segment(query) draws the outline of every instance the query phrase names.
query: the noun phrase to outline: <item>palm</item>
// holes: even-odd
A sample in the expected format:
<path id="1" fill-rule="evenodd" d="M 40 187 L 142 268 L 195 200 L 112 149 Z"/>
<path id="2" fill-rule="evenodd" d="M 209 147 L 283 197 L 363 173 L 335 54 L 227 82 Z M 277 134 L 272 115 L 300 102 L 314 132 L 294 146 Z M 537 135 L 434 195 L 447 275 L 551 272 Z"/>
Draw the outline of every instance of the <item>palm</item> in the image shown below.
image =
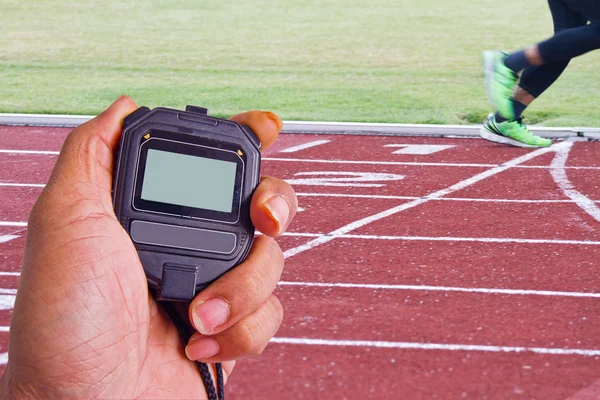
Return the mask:
<path id="1" fill-rule="evenodd" d="M 55 243 L 45 243 L 51 250 L 45 254 L 26 254 L 23 270 L 37 269 L 30 286 L 35 299 L 29 299 L 26 312 L 36 314 L 36 318 L 21 320 L 24 326 L 17 326 L 12 329 L 35 330 L 35 334 L 26 336 L 43 340 L 30 341 L 17 339 L 10 344 L 18 346 L 18 350 L 12 353 L 35 364 L 30 367 L 38 371 L 37 376 L 52 376 L 52 382 L 31 382 L 46 390 L 59 389 L 61 393 L 77 394 L 83 397 L 177 397 L 198 397 L 203 389 L 194 365 L 185 357 L 177 331 L 167 318 L 160 312 L 156 303 L 148 294 L 146 281 L 137 253 L 128 236 L 115 219 L 107 214 L 67 223 L 49 239 Z M 61 260 L 76 254 L 79 263 L 75 266 L 61 264 Z M 91 213 L 69 207 L 69 215 L 89 215 Z M 31 235 L 28 241 L 42 240 L 38 235 Z M 108 249 L 102 255 L 90 249 Z"/>

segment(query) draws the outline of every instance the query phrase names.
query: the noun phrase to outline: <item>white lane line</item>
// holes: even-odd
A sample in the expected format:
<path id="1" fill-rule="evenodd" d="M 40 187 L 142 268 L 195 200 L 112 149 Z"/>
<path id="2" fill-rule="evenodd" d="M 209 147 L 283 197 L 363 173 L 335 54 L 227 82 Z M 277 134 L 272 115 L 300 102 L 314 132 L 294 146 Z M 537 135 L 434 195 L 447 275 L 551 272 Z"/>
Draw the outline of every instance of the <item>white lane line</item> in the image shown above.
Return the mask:
<path id="1" fill-rule="evenodd" d="M 46 184 L 38 184 L 18 183 L 14 183 L 4 182 L 0 182 L 0 187 L 38 187 L 42 188 L 46 186 Z"/>
<path id="2" fill-rule="evenodd" d="M 319 346 L 340 346 L 363 347 L 390 348 L 424 350 L 461 351 L 492 352 L 493 353 L 524 353 L 529 352 L 537 354 L 562 355 L 600 356 L 600 350 L 592 349 L 576 349 L 554 348 L 509 346 L 472 345 L 460 344 L 424 343 L 412 342 L 399 342 L 377 341 L 355 340 L 334 340 L 299 338 L 273 337 L 270 342 L 280 344 L 306 345 Z"/>
<path id="3" fill-rule="evenodd" d="M 317 146 L 325 144 L 330 142 L 330 140 L 316 140 L 318 141 L 314 141 L 295 146 L 291 147 L 285 149 L 280 151 L 282 153 L 291 153 Z"/>
<path id="4" fill-rule="evenodd" d="M 562 142 L 549 147 L 536 150 L 514 159 L 502 165 L 487 170 L 446 188 L 435 192 L 431 194 L 400 205 L 370 216 L 353 222 L 331 232 L 326 235 L 319 237 L 297 247 L 289 249 L 284 252 L 284 256 L 288 258 L 333 240 L 338 237 L 376 221 L 428 202 L 432 199 L 444 197 L 449 194 L 463 189 L 515 166 L 552 151 L 556 151 L 566 144 Z"/>
<path id="5" fill-rule="evenodd" d="M 388 165 L 411 166 L 422 166 L 445 167 L 478 167 L 483 168 L 500 167 L 507 164 L 499 164 L 457 163 L 413 162 L 378 161 L 341 160 L 311 159 L 286 158 L 266 157 L 261 159 L 264 161 L 301 162 L 310 163 L 341 164 L 378 165 Z M 539 165 L 518 165 L 513 168 L 538 169 L 549 169 L 551 166 Z M 565 168 L 568 169 L 600 170 L 600 167 L 569 166 Z M 559 145 L 564 142 L 559 142 L 553 146 Z"/>
<path id="6" fill-rule="evenodd" d="M 10 327 L 8 326 L 0 326 L 0 332 L 8 332 L 10 331 Z"/>
<path id="7" fill-rule="evenodd" d="M 600 241 L 565 240 L 557 239 L 535 239 L 513 238 L 497 238 L 483 237 L 479 238 L 461 237 L 439 237 L 417 236 L 397 236 L 375 235 L 364 235 L 340 234 L 335 237 L 346 239 L 386 240 L 426 241 L 451 241 L 497 243 L 513 243 L 536 244 L 555 244 L 578 245 L 600 245 Z M 329 237 L 332 233 L 327 234 L 319 233 L 291 232 L 286 232 L 281 236 L 295 237 L 318 238 Z M 27 226 L 27 222 L 8 222 L 9 226 Z M 261 236 L 261 232 L 257 232 L 256 235 Z M 1 227 L 3 222 L 0 222 Z"/>
<path id="8" fill-rule="evenodd" d="M 565 166 L 571 149 L 573 145 L 573 141 L 566 141 L 564 146 L 558 150 L 551 164 L 550 172 L 554 180 L 565 195 L 571 199 L 582 209 L 600 223 L 600 208 L 589 198 L 576 190 L 568 178 L 565 170 Z"/>
<path id="9" fill-rule="evenodd" d="M 315 237 L 319 237 L 323 235 L 324 234 L 318 233 L 310 233 L 292 232 L 286 232 L 282 235 L 286 236 L 297 237 L 310 237 L 308 238 Z"/>
<path id="10" fill-rule="evenodd" d="M 18 238 L 20 236 L 14 235 L 0 235 L 0 243 L 5 243 L 14 239 Z"/>
<path id="11" fill-rule="evenodd" d="M 0 353 L 0 365 L 6 365 L 8 361 L 8 353 Z"/>
<path id="12" fill-rule="evenodd" d="M 483 168 L 498 167 L 506 164 L 461 163 L 410 162 L 367 161 L 349 160 L 335 160 L 313 159 L 282 158 L 270 157 L 263 157 L 263 161 L 303 162 L 310 163 L 343 164 L 378 165 L 422 166 L 447 167 L 479 167 Z M 61 152 L 55 151 L 14 150 L 8 149 L 0 149 L 0 153 L 20 155 L 18 154 L 47 155 L 57 155 Z M 549 169 L 551 166 L 539 165 L 520 165 L 513 168 L 538 169 Z M 582 166 L 568 166 L 564 168 L 567 169 L 600 170 L 600 167 Z"/>
<path id="13" fill-rule="evenodd" d="M 356 235 L 349 234 L 345 235 L 340 235 L 339 238 L 356 239 L 385 240 L 427 241 L 439 241 L 462 242 L 473 242 L 496 243 L 513 243 L 536 244 L 554 244 L 577 245 L 600 245 L 600 241 L 548 239 L 534 239 L 512 238 L 494 238 L 484 237 L 480 238 L 460 237 L 448 237 L 404 236 L 388 236 L 366 235 Z"/>
<path id="14" fill-rule="evenodd" d="M 444 197 L 446 198 L 432 199 L 432 201 L 449 201 L 472 202 L 506 203 L 574 203 L 575 200 L 566 199 L 562 200 L 558 199 L 511 199 L 479 198 L 460 198 Z M 368 194 L 370 195 L 331 193 L 295 193 L 299 197 L 328 197 L 351 198 L 387 199 L 412 200 L 418 199 L 420 197 L 412 196 L 404 196 L 382 195 Z M 0 187 L 33 187 L 44 188 L 46 184 L 11 183 L 4 183 L 0 182 Z M 600 203 L 600 200 L 591 200 L 596 203 Z"/>
<path id="15" fill-rule="evenodd" d="M 16 295 L 17 291 L 16 289 L 2 288 L 0 288 L 0 294 L 3 294 Z"/>
<path id="16" fill-rule="evenodd" d="M 544 199 L 537 200 L 533 199 L 505 199 L 483 198 L 461 198 L 446 197 L 433 199 L 431 201 L 454 201 L 467 202 L 514 203 L 574 203 L 574 201 L 569 199 L 562 200 L 558 199 L 554 200 Z M 302 193 L 295 193 L 299 197 L 327 197 L 350 198 L 384 199 L 413 200 L 417 199 L 420 197 L 412 196 L 374 195 L 347 194 L 333 193 Z M 594 202 L 600 202 L 600 200 L 594 200 Z"/>
<path id="17" fill-rule="evenodd" d="M 584 292 L 573 292 L 557 291 L 535 290 L 511 289 L 487 288 L 451 287 L 437 286 L 415 285 L 366 284 L 339 283 L 305 282 L 280 281 L 277 285 L 284 286 L 291 286 L 312 287 L 335 288 L 369 289 L 376 290 L 399 290 L 422 291 L 459 292 L 473 293 L 494 294 L 517 295 L 552 296 L 561 297 L 592 298 L 600 298 L 600 293 Z"/>
<path id="18" fill-rule="evenodd" d="M 12 226 L 23 227 L 27 226 L 27 222 L 18 222 L 4 221 L 0 221 L 0 226 Z"/>
<path id="19" fill-rule="evenodd" d="M 10 310 L 14 308 L 14 305 L 16 296 L 14 295 L 8 295 L 0 294 L 0 310 Z"/>
<path id="20" fill-rule="evenodd" d="M 0 276 L 21 276 L 21 273 L 19 272 L 14 272 L 0 271 Z"/>
<path id="21" fill-rule="evenodd" d="M 573 203 L 576 201 L 569 199 L 562 200 L 558 199 L 517 199 L 473 198 L 463 198 L 443 197 L 445 198 L 433 199 L 431 201 L 449 201 L 472 202 L 508 203 Z M 331 193 L 295 193 L 299 197 L 328 197 L 351 198 L 385 199 L 414 200 L 420 198 L 415 196 L 403 196 L 383 195 L 367 194 L 369 195 L 353 194 Z M 37 187 L 42 188 L 46 186 L 46 184 L 11 183 L 4 183 L 0 182 L 0 187 Z M 596 203 L 600 203 L 600 200 L 591 200 Z"/>
<path id="22" fill-rule="evenodd" d="M 25 154 L 46 155 L 57 155 L 60 153 L 57 151 L 46 151 L 26 150 L 22 150 L 4 149 L 0 149 L 0 153 L 15 154 Z"/>
<path id="23" fill-rule="evenodd" d="M 488 168 L 496 166 L 498 164 L 473 164 L 451 163 L 440 163 L 408 162 L 380 161 L 368 161 L 346 160 L 334 160 L 312 159 L 284 158 L 266 157 L 261 160 L 268 161 L 297 162 L 299 162 L 333 164 L 346 164 L 369 165 L 396 165 L 419 166 L 433 166 L 464 167 L 477 167 Z"/>
<path id="24" fill-rule="evenodd" d="M 546 239 L 503 238 L 497 238 L 483 237 L 479 238 L 459 237 L 438 237 L 416 236 L 390 236 L 368 235 L 360 235 L 347 234 L 343 235 L 339 235 L 338 238 L 345 239 L 385 240 L 424 241 L 437 241 L 460 242 L 472 242 L 495 243 L 512 243 L 535 244 L 553 244 L 576 245 L 600 245 L 600 241 L 576 240 Z M 286 232 L 282 236 L 297 237 L 306 237 L 319 238 L 328 234 L 316 233 L 306 233 Z"/>

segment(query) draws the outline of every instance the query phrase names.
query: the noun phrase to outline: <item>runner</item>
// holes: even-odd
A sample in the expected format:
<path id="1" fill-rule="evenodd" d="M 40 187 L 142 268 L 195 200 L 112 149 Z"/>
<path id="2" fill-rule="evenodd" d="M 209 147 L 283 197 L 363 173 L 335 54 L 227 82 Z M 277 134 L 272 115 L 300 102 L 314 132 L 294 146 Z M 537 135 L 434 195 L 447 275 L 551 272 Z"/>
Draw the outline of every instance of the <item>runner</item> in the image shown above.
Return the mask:
<path id="1" fill-rule="evenodd" d="M 521 115 L 526 108 L 549 87 L 555 82 L 568 65 L 571 59 L 596 49 L 600 48 L 600 0 L 548 0 L 553 20 L 555 36 L 525 49 L 509 54 L 499 51 L 487 51 L 483 53 L 485 76 L 485 87 L 490 101 L 496 112 L 489 115 L 480 131 L 481 137 L 491 141 L 523 147 L 546 147 L 551 145 L 551 140 L 534 135 L 522 122 Z"/>

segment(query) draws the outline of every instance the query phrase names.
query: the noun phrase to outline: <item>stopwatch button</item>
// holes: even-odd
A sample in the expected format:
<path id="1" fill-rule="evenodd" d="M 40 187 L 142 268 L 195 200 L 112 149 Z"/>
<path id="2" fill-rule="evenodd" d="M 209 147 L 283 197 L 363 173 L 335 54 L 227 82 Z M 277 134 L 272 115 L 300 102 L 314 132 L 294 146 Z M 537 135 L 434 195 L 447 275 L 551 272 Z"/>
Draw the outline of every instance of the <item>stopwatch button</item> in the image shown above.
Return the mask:
<path id="1" fill-rule="evenodd" d="M 191 105 L 187 105 L 186 108 L 186 112 L 188 112 L 203 115 L 208 115 L 208 110 L 209 109 L 205 108 Z"/>

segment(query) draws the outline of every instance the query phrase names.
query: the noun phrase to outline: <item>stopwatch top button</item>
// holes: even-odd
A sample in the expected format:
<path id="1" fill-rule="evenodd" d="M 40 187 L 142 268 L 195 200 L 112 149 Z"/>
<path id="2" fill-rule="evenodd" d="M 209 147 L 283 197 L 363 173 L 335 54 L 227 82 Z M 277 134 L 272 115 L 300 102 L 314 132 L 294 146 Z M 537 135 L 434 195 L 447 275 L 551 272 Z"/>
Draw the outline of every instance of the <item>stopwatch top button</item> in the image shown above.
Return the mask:
<path id="1" fill-rule="evenodd" d="M 191 105 L 187 105 L 186 108 L 186 112 L 187 112 L 204 115 L 208 115 L 208 110 L 209 109 L 205 108 Z"/>

